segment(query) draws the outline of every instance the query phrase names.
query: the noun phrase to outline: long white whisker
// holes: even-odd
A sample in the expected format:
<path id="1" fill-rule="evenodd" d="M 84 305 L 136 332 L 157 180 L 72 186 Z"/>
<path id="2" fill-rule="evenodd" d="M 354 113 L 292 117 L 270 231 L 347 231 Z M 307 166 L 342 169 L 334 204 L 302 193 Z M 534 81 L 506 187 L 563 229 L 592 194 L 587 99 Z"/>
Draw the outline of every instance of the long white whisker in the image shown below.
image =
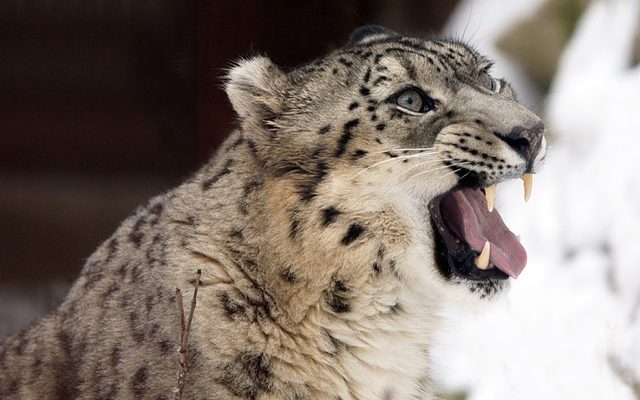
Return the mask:
<path id="1" fill-rule="evenodd" d="M 440 177 L 439 176 L 437 180 L 436 178 L 436 182 L 441 179 L 445 178 L 445 177 L 455 173 L 459 173 L 458 172 L 463 169 L 462 168 L 458 168 L 458 169 L 452 171 Z M 467 171 L 469 172 L 465 173 L 461 179 L 467 176 L 471 171 Z"/>
<path id="2" fill-rule="evenodd" d="M 379 154 L 390 152 L 405 151 L 413 151 L 434 153 L 438 152 L 432 147 L 428 148 L 397 148 L 385 150 L 374 152 L 372 152 L 364 156 L 366 157 L 374 155 Z"/>
<path id="3" fill-rule="evenodd" d="M 461 163 L 457 163 L 450 165 L 444 165 L 437 168 L 432 169 L 418 173 L 408 178 L 408 180 L 413 179 L 422 175 L 428 174 L 436 171 L 452 167 L 462 167 L 471 164 L 471 162 L 463 162 Z M 442 179 L 443 177 L 447 176 L 452 173 L 450 172 L 440 177 L 438 177 L 438 179 Z"/>
<path id="4" fill-rule="evenodd" d="M 370 169 L 383 164 L 394 161 L 401 161 L 406 159 L 415 158 L 420 158 L 425 156 L 425 154 L 421 153 L 417 153 L 419 154 L 405 155 L 396 157 L 380 161 L 369 166 L 364 168 L 350 178 L 351 180 L 357 177 L 357 176 Z"/>
<path id="5" fill-rule="evenodd" d="M 409 172 L 413 170 L 432 163 L 444 162 L 448 161 L 449 162 L 454 162 L 459 160 L 460 159 L 448 158 L 436 158 L 423 162 L 411 167 L 404 171 L 405 173 Z"/>
<path id="6" fill-rule="evenodd" d="M 462 160 L 458 158 L 446 157 L 437 157 L 437 158 L 426 161 L 413 166 L 407 169 L 405 172 L 412 171 L 412 170 L 434 162 L 449 162 L 455 165 L 456 163 L 461 162 L 470 162 L 473 160 Z"/>

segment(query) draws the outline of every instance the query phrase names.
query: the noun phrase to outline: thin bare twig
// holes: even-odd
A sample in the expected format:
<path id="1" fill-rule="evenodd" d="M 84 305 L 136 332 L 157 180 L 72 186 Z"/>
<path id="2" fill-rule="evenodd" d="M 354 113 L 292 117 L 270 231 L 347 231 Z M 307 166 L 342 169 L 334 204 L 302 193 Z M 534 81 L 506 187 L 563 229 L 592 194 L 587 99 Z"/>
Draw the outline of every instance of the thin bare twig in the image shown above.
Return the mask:
<path id="1" fill-rule="evenodd" d="M 184 307 L 183 304 L 182 294 L 179 288 L 176 288 L 176 301 L 180 317 L 180 325 L 181 329 L 180 340 L 180 345 L 178 350 L 179 356 L 178 385 L 174 390 L 175 396 L 175 400 L 181 400 L 184 388 L 186 375 L 188 367 L 187 362 L 187 347 L 190 330 L 196 304 L 196 298 L 201 276 L 201 271 L 199 268 L 194 285 L 194 291 L 191 303 L 188 321 L 185 323 Z"/>

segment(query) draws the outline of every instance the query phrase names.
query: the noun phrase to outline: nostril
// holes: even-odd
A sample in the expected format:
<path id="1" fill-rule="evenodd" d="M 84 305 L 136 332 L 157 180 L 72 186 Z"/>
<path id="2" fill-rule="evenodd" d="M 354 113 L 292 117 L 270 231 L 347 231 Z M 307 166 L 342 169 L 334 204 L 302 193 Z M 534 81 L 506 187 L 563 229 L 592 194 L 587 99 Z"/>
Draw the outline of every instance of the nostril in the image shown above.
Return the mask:
<path id="1" fill-rule="evenodd" d="M 505 137 L 501 136 L 501 139 L 522 156 L 527 160 L 529 156 L 531 149 L 531 145 L 530 141 L 526 138 L 520 137 L 522 138 L 513 138 Z"/>
<path id="2" fill-rule="evenodd" d="M 498 132 L 493 133 L 520 155 L 530 166 L 539 150 L 544 130 L 544 125 L 538 124 L 529 129 L 519 126 L 512 128 L 508 134 L 505 134 Z"/>

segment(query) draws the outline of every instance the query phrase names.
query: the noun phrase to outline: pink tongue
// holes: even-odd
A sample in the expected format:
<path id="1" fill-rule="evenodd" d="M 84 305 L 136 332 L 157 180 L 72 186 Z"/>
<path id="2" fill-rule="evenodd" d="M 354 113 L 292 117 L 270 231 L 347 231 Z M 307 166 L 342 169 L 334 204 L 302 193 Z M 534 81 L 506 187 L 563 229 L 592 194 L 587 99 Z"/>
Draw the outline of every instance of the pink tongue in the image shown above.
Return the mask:
<path id="1" fill-rule="evenodd" d="M 490 260 L 497 268 L 514 278 L 520 274 L 526 265 L 527 257 L 526 252 L 515 235 L 507 228 L 498 212 L 494 209 L 492 213 L 488 212 L 485 196 L 481 190 L 463 189 L 452 192 L 441 201 L 440 208 L 441 214 L 448 227 L 461 239 L 468 243 L 473 250 L 480 253 L 486 241 L 491 243 Z"/>

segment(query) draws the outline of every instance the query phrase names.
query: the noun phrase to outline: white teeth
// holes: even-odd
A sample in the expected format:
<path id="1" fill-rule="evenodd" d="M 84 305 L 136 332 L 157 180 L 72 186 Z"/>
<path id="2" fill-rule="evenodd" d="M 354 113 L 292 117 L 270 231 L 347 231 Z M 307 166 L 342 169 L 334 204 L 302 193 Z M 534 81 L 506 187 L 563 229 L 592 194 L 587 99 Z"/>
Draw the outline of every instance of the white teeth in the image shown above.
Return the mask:
<path id="1" fill-rule="evenodd" d="M 490 186 L 485 188 L 484 187 L 484 191 L 486 198 L 487 207 L 489 212 L 492 212 L 494 208 L 495 200 L 496 185 L 494 184 Z"/>
<path id="2" fill-rule="evenodd" d="M 517 235 L 517 239 L 520 243 L 521 241 L 521 235 Z"/>
<path id="3" fill-rule="evenodd" d="M 523 174 L 522 178 L 524 185 L 524 196 L 525 202 L 528 202 L 530 198 L 532 190 L 533 180 L 533 174 L 531 173 L 527 173 Z"/>
<path id="4" fill-rule="evenodd" d="M 484 246 L 480 254 L 475 260 L 475 265 L 480 269 L 485 270 L 489 269 L 490 247 L 490 242 L 486 241 Z"/>

